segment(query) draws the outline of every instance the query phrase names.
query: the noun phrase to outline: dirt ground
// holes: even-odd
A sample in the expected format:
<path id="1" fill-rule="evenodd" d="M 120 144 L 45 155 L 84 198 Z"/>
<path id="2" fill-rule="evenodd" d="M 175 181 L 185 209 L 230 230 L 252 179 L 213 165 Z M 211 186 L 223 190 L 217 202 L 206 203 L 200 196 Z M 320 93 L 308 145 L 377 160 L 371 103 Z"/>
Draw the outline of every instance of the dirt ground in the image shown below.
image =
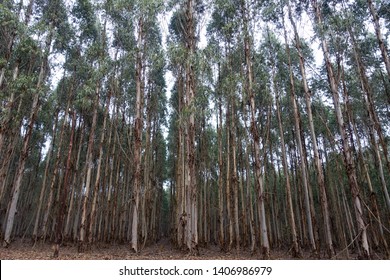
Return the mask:
<path id="1" fill-rule="evenodd" d="M 147 246 L 139 253 L 130 252 L 129 245 L 98 244 L 83 253 L 78 253 L 76 244 L 65 245 L 60 248 L 59 259 L 68 260 L 161 260 L 231 260 L 250 260 L 263 259 L 259 252 L 253 254 L 247 249 L 242 249 L 238 252 L 234 249 L 230 252 L 222 252 L 218 246 L 212 245 L 206 247 L 200 247 L 198 255 L 192 255 L 188 253 L 177 249 L 173 247 L 168 239 L 164 239 L 153 245 Z M 48 244 L 42 244 L 38 242 L 34 247 L 31 242 L 23 242 L 17 239 L 7 248 L 0 247 L 0 260 L 48 260 L 52 259 L 53 252 L 52 245 Z M 271 251 L 271 259 L 292 259 L 289 250 L 283 250 L 279 249 Z M 326 256 L 314 256 L 307 252 L 303 252 L 303 259 L 326 259 Z M 346 254 L 339 254 L 336 259 L 347 259 Z M 350 254 L 348 259 L 355 259 L 358 257 L 354 254 Z M 375 254 L 374 259 L 383 259 L 380 256 Z"/>

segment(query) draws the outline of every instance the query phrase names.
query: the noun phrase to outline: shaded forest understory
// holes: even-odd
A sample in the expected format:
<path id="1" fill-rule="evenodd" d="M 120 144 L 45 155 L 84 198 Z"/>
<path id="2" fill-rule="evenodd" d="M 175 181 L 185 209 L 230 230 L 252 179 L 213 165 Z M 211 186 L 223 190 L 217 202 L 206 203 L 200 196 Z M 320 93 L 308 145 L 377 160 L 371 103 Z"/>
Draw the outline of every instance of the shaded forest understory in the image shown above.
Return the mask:
<path id="1" fill-rule="evenodd" d="M 390 2 L 366 0 L 308 1 L 284 0 L 146 0 L 8 0 L 0 2 L 0 194 L 1 258 L 130 259 L 235 258 L 296 259 L 388 259 L 390 239 L 390 65 L 388 45 L 390 34 Z"/>
<path id="2" fill-rule="evenodd" d="M 258 260 L 263 258 L 262 254 L 257 251 L 253 253 L 247 248 L 242 248 L 238 251 L 234 249 L 228 252 L 222 251 L 217 244 L 210 244 L 201 247 L 196 255 L 186 251 L 176 248 L 169 239 L 164 238 L 146 247 L 138 253 L 130 252 L 128 244 L 113 244 L 101 243 L 93 244 L 89 249 L 84 252 L 80 253 L 76 244 L 72 243 L 64 243 L 61 248 L 61 253 L 58 258 L 61 260 Z M 30 241 L 22 241 L 18 238 L 11 246 L 11 248 L 0 248 L 0 260 L 52 260 L 54 248 L 53 244 L 45 243 L 38 243 L 34 247 Z M 318 254 L 313 253 L 309 251 L 303 251 L 300 257 L 293 258 L 291 254 L 291 248 L 273 248 L 270 260 L 298 260 L 329 259 L 325 252 Z M 336 253 L 331 259 L 334 260 L 355 260 L 359 259 L 359 254 L 353 250 L 345 250 Z M 372 259 L 377 260 L 386 259 L 386 256 L 381 252 L 374 251 L 372 255 Z"/>

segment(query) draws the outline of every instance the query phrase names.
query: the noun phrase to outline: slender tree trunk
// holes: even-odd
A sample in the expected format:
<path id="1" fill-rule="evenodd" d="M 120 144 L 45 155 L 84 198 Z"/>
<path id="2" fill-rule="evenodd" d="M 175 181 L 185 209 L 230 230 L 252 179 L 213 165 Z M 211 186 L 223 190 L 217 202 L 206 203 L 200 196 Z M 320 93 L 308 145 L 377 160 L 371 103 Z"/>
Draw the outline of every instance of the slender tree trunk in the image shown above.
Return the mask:
<path id="1" fill-rule="evenodd" d="M 374 147 L 374 152 L 379 169 L 379 173 L 381 182 L 382 189 L 385 196 L 385 200 L 389 211 L 390 211 L 390 197 L 388 192 L 387 187 L 386 181 L 384 173 L 382 160 L 379 149 L 377 140 L 374 134 L 375 129 L 379 137 L 380 142 L 382 145 L 384 157 L 387 163 L 388 169 L 390 173 L 390 167 L 388 157 L 388 151 L 386 142 L 382 132 L 382 127 L 380 123 L 374 107 L 372 89 L 371 89 L 363 62 L 361 58 L 360 51 L 358 47 L 351 27 L 349 27 L 349 33 L 352 40 L 354 57 L 357 64 L 357 68 L 361 83 L 361 87 L 363 91 L 364 102 L 368 113 L 369 119 L 369 128 L 371 141 Z"/>
<path id="2" fill-rule="evenodd" d="M 93 114 L 91 128 L 89 136 L 87 152 L 86 157 L 86 168 L 85 187 L 85 191 L 82 195 L 82 213 L 80 223 L 80 229 L 78 251 L 83 253 L 85 249 L 85 242 L 87 223 L 88 202 L 91 185 L 91 181 L 93 165 L 93 150 L 95 134 L 96 127 L 97 121 L 97 117 L 99 102 L 99 98 L 100 84 L 101 83 L 97 82 L 95 92 L 95 98 L 93 106 Z"/>
<path id="3" fill-rule="evenodd" d="M 93 241 L 93 236 L 94 232 L 93 227 L 96 223 L 97 199 L 100 192 L 99 189 L 101 173 L 102 164 L 103 160 L 103 145 L 105 140 L 107 120 L 108 116 L 108 110 L 110 105 L 111 95 L 111 90 L 109 90 L 106 102 L 104 113 L 104 117 L 103 124 L 101 132 L 99 147 L 99 153 L 95 180 L 94 187 L 94 191 L 91 209 L 89 228 L 88 235 L 88 242 L 90 245 Z"/>
<path id="4" fill-rule="evenodd" d="M 178 113 L 179 117 L 178 124 L 177 147 L 178 154 L 176 164 L 176 203 L 176 213 L 175 230 L 177 230 L 176 243 L 178 248 L 182 248 L 184 243 L 184 232 L 186 220 L 184 213 L 185 212 L 184 208 L 185 200 L 184 198 L 185 186 L 183 182 L 185 176 L 184 169 L 184 162 L 183 125 L 182 114 L 183 108 L 183 104 L 184 96 L 183 98 L 184 91 L 182 71 L 179 65 L 178 76 Z"/>
<path id="5" fill-rule="evenodd" d="M 50 145 L 49 149 L 47 153 L 45 169 L 44 173 L 43 178 L 37 209 L 34 226 L 32 238 L 35 244 L 37 240 L 38 236 L 38 231 L 40 216 L 46 189 L 46 183 L 48 176 L 50 165 L 51 158 L 53 153 L 53 149 L 56 139 L 56 133 L 58 122 L 59 113 L 57 109 L 56 115 L 55 113 L 56 117 L 54 124 L 53 130 L 52 132 L 53 138 Z"/>
<path id="6" fill-rule="evenodd" d="M 48 234 L 47 233 L 48 223 L 50 215 L 52 208 L 53 200 L 55 195 L 55 191 L 56 185 L 59 186 L 59 181 L 61 180 L 57 177 L 60 168 L 59 167 L 61 161 L 62 145 L 64 137 L 65 129 L 67 122 L 70 104 L 70 98 L 68 98 L 67 105 L 65 109 L 65 113 L 62 125 L 58 142 L 57 154 L 56 155 L 50 186 L 49 196 L 44 210 L 44 214 L 41 231 L 41 237 L 44 242 Z"/>
<path id="7" fill-rule="evenodd" d="M 285 43 L 286 51 L 288 58 L 289 79 L 290 91 L 291 102 L 293 107 L 293 110 L 295 125 L 296 140 L 298 145 L 298 151 L 299 151 L 301 167 L 303 188 L 305 201 L 306 218 L 308 229 L 309 239 L 312 251 L 318 254 L 318 249 L 316 244 L 314 235 L 313 222 L 312 223 L 314 213 L 312 213 L 311 200 L 310 200 L 308 179 L 307 168 L 305 160 L 305 155 L 302 140 L 300 120 L 296 99 L 294 77 L 293 77 L 291 57 L 290 54 L 290 50 L 287 39 L 287 32 L 283 21 Z"/>
<path id="8" fill-rule="evenodd" d="M 142 16 L 138 22 L 138 43 L 137 41 L 138 48 L 136 65 L 136 114 L 134 128 L 134 138 L 135 136 L 134 145 L 135 145 L 134 152 L 134 160 L 135 172 L 134 176 L 133 197 L 134 201 L 133 205 L 132 232 L 131 247 L 137 254 L 138 250 L 138 241 L 139 207 L 140 201 L 141 181 L 142 179 L 141 174 L 142 164 L 141 160 L 142 144 L 142 130 L 143 124 L 142 119 L 143 90 L 143 79 L 142 75 L 143 71 L 142 55 L 141 50 L 144 44 L 143 39 L 143 21 Z"/>
<path id="9" fill-rule="evenodd" d="M 0 156 L 3 149 L 4 141 L 5 137 L 9 131 L 9 130 L 13 131 L 11 126 L 14 115 L 18 117 L 18 114 L 13 114 L 13 108 L 15 105 L 15 95 L 13 91 L 12 91 L 11 95 L 4 109 L 4 116 L 5 114 L 4 120 L 1 120 L 0 124 Z M 12 82 L 16 82 L 17 78 L 19 74 L 19 62 L 17 62 L 13 72 Z M 1 176 L 0 179 L 0 198 L 2 198 L 4 190 L 4 185 L 3 187 L 2 180 L 3 176 Z M 4 166 L 9 161 L 4 161 L 3 164 Z M 22 101 L 20 99 L 19 104 L 20 104 L 21 104 Z M 18 107 L 18 108 L 22 107 L 20 105 Z M 5 67 L 3 70 L 5 71 Z M 1 90 L 1 86 L 0 84 L 0 88 Z"/>
<path id="10" fill-rule="evenodd" d="M 219 121 L 217 129 L 218 133 L 218 166 L 219 170 L 218 183 L 218 209 L 219 231 L 219 244 L 222 251 L 225 247 L 224 221 L 224 201 L 223 178 L 223 155 L 222 132 L 222 99 L 219 95 L 218 114 L 218 119 Z"/>
<path id="11" fill-rule="evenodd" d="M 381 30 L 379 22 L 379 17 L 375 8 L 372 0 L 367 0 L 367 2 L 372 18 L 374 25 L 375 31 L 377 38 L 378 44 L 381 51 L 382 57 L 385 64 L 388 75 L 389 81 L 390 83 L 390 61 L 388 55 L 387 48 L 385 44 L 385 41 L 381 32 Z"/>
<path id="12" fill-rule="evenodd" d="M 186 109 L 190 112 L 186 124 L 186 167 L 187 165 L 186 187 L 187 209 L 188 217 L 186 231 L 187 229 L 187 247 L 191 254 L 198 254 L 198 227 L 197 190 L 196 180 L 195 145 L 195 80 L 194 65 L 196 41 L 195 36 L 195 21 L 194 17 L 195 9 L 195 5 L 194 0 L 187 0 L 186 5 L 185 16 L 186 24 L 185 28 L 186 32 L 186 52 L 187 58 L 185 71 L 186 77 Z"/>
<path id="13" fill-rule="evenodd" d="M 68 151 L 68 155 L 66 165 L 65 175 L 64 176 L 63 187 L 59 190 L 60 194 L 60 206 L 58 210 L 58 213 L 55 233 L 56 237 L 55 238 L 55 246 L 53 256 L 54 258 L 58 258 L 59 254 L 59 249 L 62 242 L 64 233 L 63 231 L 63 227 L 65 215 L 65 211 L 67 207 L 67 200 L 69 185 L 69 179 L 71 171 L 71 161 L 73 145 L 75 131 L 76 121 L 76 111 L 73 111 L 72 116 L 72 123 L 71 132 Z"/>
<path id="14" fill-rule="evenodd" d="M 324 177 L 324 176 L 319 156 L 316 133 L 315 134 L 314 124 L 311 106 L 311 92 L 308 85 L 306 74 L 304 58 L 302 53 L 300 39 L 297 30 L 295 22 L 292 15 L 290 3 L 288 0 L 288 12 L 290 21 L 293 27 L 294 32 L 295 36 L 295 45 L 298 52 L 299 58 L 300 71 L 302 75 L 302 79 L 305 95 L 306 106 L 312 143 L 313 144 L 314 158 L 317 174 L 317 181 L 319 186 L 320 194 L 320 201 L 323 214 L 323 218 L 327 251 L 328 257 L 331 258 L 334 253 L 331 231 L 329 209 Z"/>
<path id="15" fill-rule="evenodd" d="M 275 99 L 276 101 L 276 106 L 279 129 L 280 144 L 282 153 L 282 161 L 284 176 L 286 180 L 287 209 L 290 225 L 290 229 L 292 237 L 293 249 L 292 253 L 293 257 L 301 257 L 301 250 L 298 241 L 295 218 L 293 207 L 293 203 L 291 191 L 291 187 L 289 174 L 288 167 L 287 157 L 286 153 L 284 135 L 283 126 L 281 114 L 280 103 L 279 91 L 276 87 L 276 82 L 274 78 L 274 87 L 275 87 L 274 91 L 276 95 Z M 273 67 L 273 76 L 275 75 Z"/>
<path id="16" fill-rule="evenodd" d="M 21 127 L 22 122 L 22 118 L 12 116 L 19 116 L 22 108 L 22 99 L 20 99 L 16 112 L 12 112 L 16 100 L 14 93 L 11 93 L 7 107 L 9 108 L 5 108 L 5 120 L 1 122 L 0 129 L 0 156 L 3 156 L 2 161 L 0 165 L 0 202 L 2 202 L 4 196 L 6 191 L 7 179 L 8 171 L 11 164 L 12 160 L 15 150 L 15 143 L 18 143 L 18 139 L 20 134 L 17 129 Z M 14 69 L 12 81 L 15 82 L 19 74 L 19 61 Z M 7 147 L 4 152 L 2 152 L 4 143 L 5 136 L 8 138 L 8 143 Z"/>
<path id="17" fill-rule="evenodd" d="M 370 248 L 368 242 L 366 226 L 364 221 L 364 217 L 359 188 L 357 180 L 356 172 L 346 132 L 345 124 L 341 109 L 339 98 L 338 86 L 333 72 L 333 68 L 330 59 L 327 42 L 324 37 L 323 30 L 323 26 L 320 7 L 316 0 L 312 0 L 312 4 L 315 14 L 317 26 L 320 30 L 321 45 L 323 50 L 328 77 L 329 82 L 333 98 L 334 106 L 337 120 L 342 141 L 344 161 L 348 178 L 349 185 L 351 190 L 353 203 L 355 208 L 356 219 L 359 231 L 360 240 L 363 251 L 361 257 L 367 259 L 371 257 Z"/>
<path id="18" fill-rule="evenodd" d="M 257 190 L 258 201 L 258 205 L 260 210 L 260 218 L 259 216 L 262 245 L 262 252 L 265 259 L 269 259 L 270 255 L 270 249 L 269 245 L 267 224 L 266 223 L 265 208 L 264 204 L 265 202 L 263 182 L 263 177 L 261 169 L 260 140 L 260 136 L 258 130 L 256 119 L 256 111 L 255 98 L 253 90 L 253 75 L 252 68 L 251 49 L 249 33 L 248 26 L 248 13 L 245 1 L 241 1 L 241 6 L 243 18 L 244 40 L 244 44 L 247 73 L 247 85 L 248 95 L 250 107 L 250 117 L 251 115 L 250 124 L 251 122 L 250 129 L 253 140 L 254 153 L 255 159 L 255 183 Z"/>
<path id="19" fill-rule="evenodd" d="M 229 240 L 227 250 L 231 251 L 233 243 L 234 234 L 233 233 L 233 226 L 231 198 L 232 197 L 231 192 L 231 161 L 230 163 L 231 157 L 231 146 L 230 142 L 231 138 L 231 122 L 230 117 L 231 119 L 230 108 L 230 100 L 227 105 L 226 118 L 226 145 L 227 149 L 226 156 L 226 203 L 227 215 L 226 219 L 228 226 L 228 232 Z"/>
<path id="20" fill-rule="evenodd" d="M 80 163 L 81 151 L 83 146 L 82 144 L 84 139 L 85 131 L 85 125 L 84 125 L 80 133 L 80 138 L 78 144 L 78 149 L 75 166 L 74 173 L 71 185 L 70 185 L 72 189 L 70 202 L 69 205 L 69 209 L 67 213 L 67 215 L 64 233 L 65 237 L 65 240 L 69 240 L 71 232 L 71 215 L 74 207 L 76 196 L 75 198 L 76 192 L 76 182 L 79 177 L 79 167 Z"/>
<path id="21" fill-rule="evenodd" d="M 40 71 L 36 88 L 36 92 L 33 98 L 29 120 L 26 131 L 23 141 L 23 145 L 18 165 L 16 172 L 12 193 L 12 197 L 8 213 L 4 238 L 3 246 L 6 247 L 10 244 L 11 240 L 11 236 L 13 228 L 15 215 L 17 211 L 17 205 L 20 193 L 22 182 L 23 175 L 25 168 L 25 164 L 27 160 L 29 152 L 29 146 L 32 135 L 35 122 L 38 113 L 39 107 L 39 98 L 40 92 L 44 82 L 47 72 L 48 56 L 49 56 L 52 40 L 52 35 L 53 29 L 52 24 L 50 24 L 49 33 L 46 40 L 46 44 L 43 57 L 42 58 L 42 62 L 40 67 Z"/>
<path id="22" fill-rule="evenodd" d="M 240 244 L 241 240 L 240 241 L 239 216 L 239 193 L 238 195 L 239 188 L 237 170 L 237 146 L 236 142 L 237 137 L 236 118 L 236 104 L 235 106 L 236 100 L 233 94 L 231 102 L 231 116 L 230 120 L 231 124 L 231 130 L 230 130 L 232 150 L 232 165 L 233 163 L 232 169 L 231 180 L 233 192 L 233 200 L 234 228 L 236 247 L 237 252 L 240 248 Z"/>

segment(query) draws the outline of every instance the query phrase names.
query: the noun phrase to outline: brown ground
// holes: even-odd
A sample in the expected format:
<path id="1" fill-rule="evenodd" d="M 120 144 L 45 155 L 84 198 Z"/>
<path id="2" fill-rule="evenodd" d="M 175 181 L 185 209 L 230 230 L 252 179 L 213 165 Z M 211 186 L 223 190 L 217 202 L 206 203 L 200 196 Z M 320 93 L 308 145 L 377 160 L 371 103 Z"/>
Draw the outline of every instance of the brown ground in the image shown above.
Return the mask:
<path id="1" fill-rule="evenodd" d="M 94 245 L 91 250 L 78 254 L 77 245 L 69 245 L 61 247 L 60 252 L 59 259 L 74 260 L 122 260 L 126 259 L 151 260 L 156 259 L 169 260 L 173 260 L 177 259 L 181 260 L 192 259 L 202 260 L 215 259 L 227 260 L 236 259 L 241 260 L 262 259 L 260 252 L 252 255 L 249 250 L 243 249 L 238 252 L 235 249 L 230 252 L 222 252 L 217 246 L 211 245 L 206 248 L 199 248 L 199 255 L 195 256 L 185 252 L 175 249 L 170 243 L 168 239 L 163 239 L 156 244 L 146 247 L 138 254 L 132 253 L 129 249 L 129 245 L 110 245 L 106 244 Z M 31 242 L 24 242 L 16 240 L 7 248 L 0 247 L 0 260 L 48 260 L 52 259 L 53 252 L 52 245 L 38 243 L 33 247 Z M 291 254 L 286 250 L 271 250 L 271 259 L 291 259 Z M 325 258 L 325 256 L 314 257 L 308 253 L 303 253 L 303 259 Z M 346 259 L 345 254 L 341 254 L 336 259 Z M 356 259 L 356 255 L 350 255 L 349 259 Z M 374 259 L 382 259 L 377 254 Z"/>

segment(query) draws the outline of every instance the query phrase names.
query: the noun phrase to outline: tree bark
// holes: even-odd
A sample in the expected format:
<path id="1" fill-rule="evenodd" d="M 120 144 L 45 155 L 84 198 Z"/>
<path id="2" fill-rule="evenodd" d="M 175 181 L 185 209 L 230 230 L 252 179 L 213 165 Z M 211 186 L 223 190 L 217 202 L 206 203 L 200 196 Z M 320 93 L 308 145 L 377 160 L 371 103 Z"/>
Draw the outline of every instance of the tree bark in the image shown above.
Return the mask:
<path id="1" fill-rule="evenodd" d="M 284 133 L 280 105 L 280 100 L 279 91 L 276 87 L 275 76 L 273 79 L 274 88 L 277 114 L 279 130 L 280 144 L 281 149 L 282 153 L 282 162 L 284 175 L 286 182 L 287 207 L 287 209 L 290 225 L 290 229 L 292 237 L 293 249 L 292 253 L 293 257 L 301 257 L 301 250 L 298 241 L 295 218 L 293 207 L 293 203 L 291 191 L 290 176 L 289 176 L 287 156 L 285 146 Z M 274 67 L 272 72 L 274 77 L 275 75 L 274 70 Z"/>
<path id="2" fill-rule="evenodd" d="M 372 1 L 373 0 L 367 0 L 368 7 L 372 16 L 372 18 L 374 25 L 375 31 L 377 38 L 378 44 L 381 51 L 382 57 L 385 64 L 386 70 L 388 75 L 389 81 L 390 83 L 390 61 L 388 55 L 387 49 L 385 43 L 385 41 L 381 32 L 381 30 L 379 22 L 379 17 Z"/>
<path id="3" fill-rule="evenodd" d="M 142 144 L 142 131 L 143 123 L 142 119 L 143 101 L 143 79 L 142 75 L 143 71 L 143 66 L 142 55 L 141 51 L 143 48 L 144 41 L 143 26 L 143 18 L 141 17 L 138 21 L 138 39 L 137 43 L 138 49 L 136 61 L 136 113 L 134 127 L 134 160 L 135 172 L 134 176 L 133 197 L 134 202 L 133 203 L 132 231 L 131 247 L 137 254 L 138 250 L 138 234 L 140 194 L 142 176 L 141 172 L 142 166 L 141 160 Z"/>
<path id="4" fill-rule="evenodd" d="M 7 219 L 5 232 L 3 246 L 7 248 L 11 241 L 11 236 L 13 228 L 15 216 L 17 211 L 17 205 L 20 193 L 20 189 L 22 184 L 22 180 L 26 162 L 29 154 L 29 148 L 30 140 L 32 136 L 34 126 L 38 112 L 39 108 L 39 99 L 41 90 L 47 73 L 48 59 L 52 42 L 53 28 L 51 23 L 49 29 L 49 33 L 46 40 L 46 44 L 40 67 L 40 71 L 36 88 L 36 91 L 33 98 L 29 120 L 26 131 L 23 141 L 23 145 L 17 169 L 13 186 L 11 203 L 10 204 Z"/>
<path id="5" fill-rule="evenodd" d="M 304 58 L 302 53 L 300 40 L 295 22 L 293 18 L 290 3 L 288 0 L 288 13 L 290 21 L 293 27 L 295 38 L 295 45 L 298 52 L 299 58 L 300 71 L 302 75 L 302 79 L 305 95 L 306 106 L 312 143 L 313 145 L 314 158 L 317 174 L 317 180 L 320 192 L 320 201 L 323 214 L 323 219 L 325 235 L 325 241 L 327 248 L 327 254 L 330 259 L 334 255 L 334 251 L 332 239 L 330 218 L 328 202 L 323 171 L 320 160 L 318 149 L 316 133 L 315 133 L 313 117 L 311 106 L 311 97 L 312 93 L 307 82 L 305 65 Z"/>
<path id="6" fill-rule="evenodd" d="M 93 114 L 91 128 L 88 141 L 88 145 L 86 157 L 86 168 L 85 187 L 85 191 L 82 195 L 82 213 L 80 223 L 80 229 L 78 249 L 79 253 L 84 252 L 85 248 L 85 242 L 87 223 L 88 201 L 90 193 L 91 183 L 93 164 L 93 150 L 95 134 L 96 127 L 97 121 L 97 116 L 99 103 L 100 87 L 100 82 L 96 82 L 95 99 L 93 105 Z"/>
<path id="7" fill-rule="evenodd" d="M 55 238 L 55 243 L 53 257 L 58 259 L 59 253 L 59 249 L 62 242 L 64 233 L 63 230 L 64 219 L 67 206 L 67 198 L 69 187 L 69 179 L 71 171 L 71 161 L 73 146 L 76 122 L 76 111 L 73 111 L 72 116 L 72 122 L 71 133 L 69 143 L 68 153 L 65 172 L 64 176 L 63 187 L 59 190 L 60 194 L 60 206 L 58 210 L 57 220 L 55 232 L 56 237 Z"/>
<path id="8" fill-rule="evenodd" d="M 337 121 L 342 141 L 344 162 L 352 195 L 352 199 L 355 209 L 356 219 L 359 231 L 359 235 L 362 248 L 362 254 L 360 257 L 365 259 L 369 259 L 371 255 L 367 235 L 367 233 L 362 206 L 359 187 L 357 180 L 356 171 L 346 132 L 345 124 L 340 105 L 338 87 L 331 62 L 328 48 L 328 44 L 323 33 L 323 26 L 321 12 L 318 2 L 316 0 L 312 0 L 312 4 L 316 19 L 316 23 L 320 31 L 320 36 L 321 44 L 324 55 L 327 72 L 335 109 Z"/>
<path id="9" fill-rule="evenodd" d="M 265 259 L 269 259 L 270 255 L 270 250 L 268 236 L 268 231 L 266 221 L 264 201 L 265 200 L 264 193 L 263 180 L 260 151 L 260 138 L 256 121 L 256 111 L 255 98 L 253 90 L 253 78 L 251 54 L 251 49 L 248 25 L 248 13 L 245 1 L 241 1 L 241 5 L 243 20 L 244 42 L 247 82 L 247 86 L 250 109 L 250 129 L 253 140 L 255 163 L 255 183 L 257 190 L 258 205 L 260 210 L 260 215 L 259 219 L 262 244 L 262 252 Z"/>

